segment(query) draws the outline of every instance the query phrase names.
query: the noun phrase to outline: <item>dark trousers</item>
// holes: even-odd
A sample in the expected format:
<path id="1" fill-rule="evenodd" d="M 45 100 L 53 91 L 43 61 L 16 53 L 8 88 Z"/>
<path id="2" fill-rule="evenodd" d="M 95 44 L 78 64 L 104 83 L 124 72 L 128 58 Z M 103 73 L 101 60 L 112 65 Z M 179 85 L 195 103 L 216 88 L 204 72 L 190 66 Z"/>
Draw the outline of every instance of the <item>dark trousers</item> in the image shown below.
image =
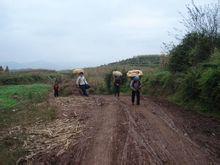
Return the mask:
<path id="1" fill-rule="evenodd" d="M 59 96 L 58 90 L 54 90 L 54 97 L 58 97 L 58 94 Z"/>
<path id="2" fill-rule="evenodd" d="M 120 86 L 115 86 L 115 90 L 114 93 L 115 91 L 115 96 L 118 96 L 119 98 L 120 92 Z"/>
<path id="3" fill-rule="evenodd" d="M 140 91 L 138 90 L 136 91 L 132 91 L 132 104 L 134 104 L 135 100 L 135 95 L 136 97 L 136 104 L 139 105 L 140 103 Z"/>
<path id="4" fill-rule="evenodd" d="M 86 86 L 84 85 L 80 85 L 80 89 L 81 89 L 84 96 L 88 96 L 87 89 L 86 91 Z"/>

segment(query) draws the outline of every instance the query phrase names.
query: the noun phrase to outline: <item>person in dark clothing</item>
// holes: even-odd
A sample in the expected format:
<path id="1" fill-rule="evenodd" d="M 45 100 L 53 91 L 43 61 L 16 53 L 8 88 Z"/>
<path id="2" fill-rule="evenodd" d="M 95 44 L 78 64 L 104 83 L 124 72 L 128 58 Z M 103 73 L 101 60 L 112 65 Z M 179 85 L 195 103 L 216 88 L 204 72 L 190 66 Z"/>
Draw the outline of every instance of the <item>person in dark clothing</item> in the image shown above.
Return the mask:
<path id="1" fill-rule="evenodd" d="M 120 94 L 120 88 L 122 81 L 120 76 L 115 76 L 114 85 L 114 90 L 115 94 L 114 92 L 115 96 L 118 96 L 119 98 Z"/>
<path id="2" fill-rule="evenodd" d="M 140 94 L 141 84 L 140 79 L 137 75 L 136 77 L 134 77 L 130 84 L 130 88 L 132 89 L 132 105 L 134 105 L 135 99 L 135 95 L 136 97 L 136 104 L 139 105 L 140 105 Z"/>
<path id="3" fill-rule="evenodd" d="M 57 97 L 59 96 L 59 87 L 58 83 L 55 83 L 54 88 L 54 96 Z"/>

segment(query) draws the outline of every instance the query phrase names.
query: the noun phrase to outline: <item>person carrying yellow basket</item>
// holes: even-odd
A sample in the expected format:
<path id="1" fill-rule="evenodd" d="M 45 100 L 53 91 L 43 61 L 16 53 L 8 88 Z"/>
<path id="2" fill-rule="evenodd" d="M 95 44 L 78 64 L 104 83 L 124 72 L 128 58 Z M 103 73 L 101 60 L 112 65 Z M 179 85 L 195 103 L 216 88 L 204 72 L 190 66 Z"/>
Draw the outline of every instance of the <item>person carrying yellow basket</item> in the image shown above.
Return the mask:
<path id="1" fill-rule="evenodd" d="M 87 92 L 87 89 L 91 88 L 90 87 L 90 86 L 87 81 L 84 75 L 84 70 L 80 69 L 76 69 L 72 72 L 75 74 L 79 74 L 78 75 L 76 82 L 76 85 L 81 89 L 84 96 L 89 96 Z"/>
<path id="2" fill-rule="evenodd" d="M 116 96 L 119 97 L 120 95 L 120 87 L 122 83 L 122 78 L 121 80 L 122 73 L 119 71 L 113 71 L 114 81 L 114 93 L 116 98 Z"/>
<path id="3" fill-rule="evenodd" d="M 131 78 L 130 87 L 132 91 L 131 99 L 132 103 L 133 106 L 135 102 L 135 97 L 136 99 L 136 104 L 139 105 L 140 105 L 140 90 L 142 86 L 140 79 L 141 76 L 143 76 L 143 72 L 140 70 L 132 70 L 128 72 L 127 75 L 127 76 Z"/>

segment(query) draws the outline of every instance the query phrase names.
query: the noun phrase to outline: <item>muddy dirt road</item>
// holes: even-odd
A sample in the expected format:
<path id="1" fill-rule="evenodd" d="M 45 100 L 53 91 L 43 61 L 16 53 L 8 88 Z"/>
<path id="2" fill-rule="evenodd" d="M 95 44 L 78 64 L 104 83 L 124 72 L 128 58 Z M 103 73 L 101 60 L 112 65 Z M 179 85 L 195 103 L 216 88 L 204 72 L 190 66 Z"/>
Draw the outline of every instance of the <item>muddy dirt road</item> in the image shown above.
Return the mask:
<path id="1" fill-rule="evenodd" d="M 92 96 L 87 98 L 83 97 L 72 96 L 70 97 L 62 97 L 51 100 L 51 104 L 55 105 L 59 108 L 58 115 L 59 122 L 68 121 L 70 126 L 78 123 L 79 133 L 73 136 L 69 136 L 68 140 L 68 144 L 64 143 L 64 148 L 60 145 L 51 149 L 45 150 L 38 153 L 28 159 L 28 163 L 37 164 L 57 164 L 108 165 L 126 165 L 163 164 L 196 164 L 200 165 L 204 164 L 220 164 L 220 147 L 219 121 L 212 119 L 199 116 L 191 112 L 187 112 L 171 104 L 164 101 L 154 100 L 143 96 L 140 106 L 132 106 L 130 102 L 130 97 L 124 95 L 118 99 L 112 96 Z M 63 130 L 70 133 L 72 128 Z"/>

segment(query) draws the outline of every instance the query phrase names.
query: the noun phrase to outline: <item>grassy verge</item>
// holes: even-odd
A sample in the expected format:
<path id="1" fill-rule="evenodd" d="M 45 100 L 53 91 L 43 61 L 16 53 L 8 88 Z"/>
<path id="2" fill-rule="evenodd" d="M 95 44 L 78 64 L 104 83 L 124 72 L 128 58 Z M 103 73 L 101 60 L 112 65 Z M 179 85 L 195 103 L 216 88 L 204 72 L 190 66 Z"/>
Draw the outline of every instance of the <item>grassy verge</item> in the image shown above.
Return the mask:
<path id="1" fill-rule="evenodd" d="M 218 68 L 204 67 L 202 66 L 195 69 L 192 69 L 184 73 L 175 74 L 171 74 L 171 72 L 162 70 L 149 75 L 144 77 L 143 82 L 143 93 L 152 96 L 157 97 L 161 97 L 165 98 L 171 102 L 190 110 L 195 111 L 203 115 L 212 117 L 220 119 L 219 102 L 220 95 L 219 93 L 220 89 L 219 82 L 219 77 L 220 73 Z"/>
<path id="2" fill-rule="evenodd" d="M 34 84 L 32 85 L 19 85 L 1 86 L 0 89 L 0 164 L 16 164 L 17 159 L 25 155 L 27 151 L 24 150 L 23 146 L 26 136 L 26 135 L 22 133 L 22 128 L 37 123 L 48 122 L 56 118 L 56 108 L 49 105 L 46 101 L 49 94 L 51 90 L 51 86 L 44 84 Z"/>
<path id="3" fill-rule="evenodd" d="M 171 95 L 165 98 L 169 101 L 177 105 L 185 108 L 186 109 L 194 111 L 199 114 L 204 115 L 202 116 L 213 117 L 217 119 L 220 119 L 220 111 L 212 110 L 209 109 L 206 104 L 201 103 L 201 101 L 197 100 L 185 101 L 181 99 L 180 100 L 180 96 L 178 96 L 178 92 L 177 94 Z"/>

